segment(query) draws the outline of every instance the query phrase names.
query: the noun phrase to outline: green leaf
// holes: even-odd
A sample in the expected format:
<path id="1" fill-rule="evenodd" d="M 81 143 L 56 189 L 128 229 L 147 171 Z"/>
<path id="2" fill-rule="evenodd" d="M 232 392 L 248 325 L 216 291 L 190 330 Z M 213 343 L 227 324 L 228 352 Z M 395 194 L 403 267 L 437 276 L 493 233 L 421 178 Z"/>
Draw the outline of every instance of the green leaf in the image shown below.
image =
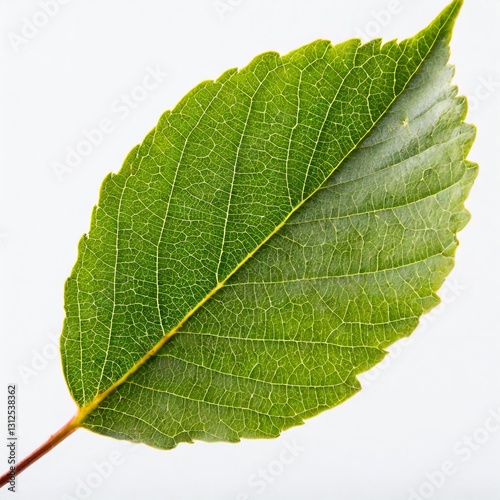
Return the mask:
<path id="1" fill-rule="evenodd" d="M 335 46 L 321 39 L 282 57 L 275 53 L 261 54 L 242 70 L 229 69 L 218 80 L 201 83 L 181 100 L 128 156 L 120 171 L 105 178 L 89 231 L 80 242 L 78 260 L 66 284 L 66 317 L 61 345 L 65 377 L 79 408 L 78 424 L 99 433 L 167 448 L 195 439 L 237 441 L 241 438 L 269 437 L 345 400 L 361 388 L 356 376 L 382 360 L 386 347 L 415 330 L 420 316 L 438 303 L 436 292 L 453 266 L 457 232 L 469 221 L 463 204 L 476 174 L 476 166 L 465 160 L 474 138 L 474 128 L 463 123 L 467 105 L 451 85 L 452 69 L 447 65 L 449 36 L 462 1 L 453 1 L 430 26 L 412 38 L 399 43 L 376 40 L 364 45 L 356 39 Z"/>

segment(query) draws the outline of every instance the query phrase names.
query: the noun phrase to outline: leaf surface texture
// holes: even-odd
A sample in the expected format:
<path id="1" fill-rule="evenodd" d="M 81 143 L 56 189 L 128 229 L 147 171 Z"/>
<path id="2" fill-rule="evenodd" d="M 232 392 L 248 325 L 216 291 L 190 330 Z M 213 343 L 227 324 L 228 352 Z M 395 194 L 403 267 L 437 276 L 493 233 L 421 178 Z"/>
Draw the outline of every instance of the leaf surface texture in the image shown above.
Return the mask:
<path id="1" fill-rule="evenodd" d="M 436 292 L 453 266 L 457 233 L 469 219 L 463 204 L 476 174 L 476 166 L 465 159 L 474 138 L 474 128 L 463 123 L 467 103 L 451 84 L 452 70 L 447 64 L 449 35 L 461 2 L 456 0 L 427 28 L 413 38 L 396 43 L 348 41 L 334 46 L 328 41 L 316 41 L 286 55 L 263 53 L 241 70 L 231 69 L 215 81 L 203 82 L 184 97 L 130 153 L 120 171 L 105 178 L 88 234 L 80 242 L 78 259 L 66 286 L 66 317 L 61 345 L 66 380 L 82 416 L 81 425 L 100 433 L 165 448 L 193 439 L 235 441 L 245 437 L 272 437 L 354 394 L 361 387 L 356 376 L 382 360 L 386 347 L 415 330 L 421 315 L 439 302 Z"/>

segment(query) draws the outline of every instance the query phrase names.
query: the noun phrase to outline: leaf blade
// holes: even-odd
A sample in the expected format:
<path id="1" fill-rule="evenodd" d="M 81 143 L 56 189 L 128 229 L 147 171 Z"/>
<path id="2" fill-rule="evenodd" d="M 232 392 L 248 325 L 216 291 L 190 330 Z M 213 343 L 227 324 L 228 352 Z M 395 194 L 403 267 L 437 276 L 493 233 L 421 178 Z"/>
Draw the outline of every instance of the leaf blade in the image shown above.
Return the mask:
<path id="1" fill-rule="evenodd" d="M 418 57 L 408 57 L 426 47 L 429 54 L 441 54 L 441 66 L 443 50 L 446 52 L 443 43 L 448 40 L 454 13 L 461 2 L 455 2 L 427 29 L 413 39 L 398 45 L 393 42 L 382 46 L 376 42 L 360 47 L 359 41 L 351 41 L 332 48 L 326 41 L 314 43 L 280 59 L 276 54 L 264 54 L 256 59 L 246 68 L 238 73 L 231 69 L 215 82 L 200 84 L 172 112 L 162 117 L 158 126 L 129 157 L 129 160 L 114 180 L 111 178 L 103 185 L 100 207 L 107 207 L 111 212 L 108 217 L 115 222 L 115 247 L 118 249 L 120 239 L 138 251 L 136 243 L 145 237 L 150 229 L 143 221 L 145 219 L 141 212 L 149 209 L 152 215 L 147 220 L 151 222 L 157 217 L 157 232 L 160 232 L 160 242 L 163 234 L 169 234 L 177 228 L 177 240 L 175 235 L 169 239 L 170 253 L 174 254 L 168 257 L 167 262 L 172 261 L 171 268 L 164 264 L 162 269 L 169 269 L 170 275 L 160 284 L 168 287 L 168 301 L 166 293 L 160 293 L 159 269 L 160 256 L 167 253 L 159 251 L 160 245 L 156 245 L 155 251 L 144 251 L 146 260 L 153 254 L 156 257 L 148 265 L 154 272 L 141 279 L 154 286 L 143 285 L 133 274 L 144 269 L 144 263 L 130 267 L 130 254 L 122 250 L 121 261 L 125 263 L 124 272 L 119 270 L 118 250 L 114 253 L 115 265 L 107 265 L 115 276 L 110 282 L 114 284 L 110 292 L 109 281 L 101 298 L 94 290 L 90 293 L 92 303 L 107 304 L 105 319 L 110 321 L 111 325 L 124 325 L 123 332 L 129 324 L 144 332 L 144 325 L 154 326 L 155 333 L 147 332 L 148 343 L 133 337 L 132 341 L 126 337 L 125 347 L 134 345 L 137 360 L 129 360 L 119 367 L 122 371 L 113 369 L 118 361 L 122 361 L 117 354 L 124 350 L 120 343 L 116 343 L 114 353 L 111 348 L 117 337 L 120 340 L 120 331 L 109 327 L 106 346 L 101 353 L 93 353 L 92 364 L 98 367 L 92 378 L 88 369 L 83 370 L 83 359 L 78 370 L 78 360 L 65 353 L 67 378 L 73 380 L 72 393 L 78 402 L 86 410 L 82 425 L 110 435 L 141 441 L 160 447 L 172 447 L 180 440 L 190 440 L 193 438 L 238 440 L 240 437 L 273 436 L 289 426 L 298 424 L 305 418 L 348 397 L 360 387 L 354 375 L 372 365 L 383 356 L 383 342 L 378 343 L 373 338 L 371 347 L 330 345 L 328 353 L 314 351 L 314 346 L 306 350 L 308 362 L 301 362 L 302 351 L 288 347 L 286 338 L 272 338 L 281 333 L 284 337 L 283 324 L 286 324 L 283 312 L 287 310 L 287 304 L 294 304 L 280 299 L 293 296 L 296 301 L 299 296 L 303 302 L 302 307 L 311 307 L 304 296 L 309 295 L 293 287 L 289 279 L 281 281 L 290 288 L 271 294 L 268 289 L 262 288 L 276 302 L 267 304 L 267 309 L 275 312 L 272 335 L 264 339 L 252 339 L 252 348 L 242 348 L 236 341 L 232 345 L 226 331 L 234 331 L 229 323 L 216 336 L 209 332 L 225 348 L 219 347 L 220 352 L 234 352 L 234 364 L 227 374 L 220 371 L 217 385 L 214 382 L 212 366 L 206 366 L 206 352 L 212 354 L 211 364 L 224 368 L 223 356 L 214 354 L 213 343 L 195 345 L 195 337 L 208 336 L 202 333 L 205 322 L 198 321 L 206 313 L 206 321 L 212 320 L 212 325 L 217 322 L 217 311 L 224 311 L 234 321 L 247 321 L 263 328 L 270 325 L 260 317 L 255 319 L 256 311 L 266 310 L 262 303 L 254 302 L 253 307 L 243 307 L 236 319 L 217 297 L 222 296 L 236 307 L 240 303 L 251 303 L 258 294 L 255 291 L 248 291 L 251 282 L 247 279 L 247 290 L 244 290 L 244 300 L 236 295 L 229 301 L 229 286 L 234 291 L 236 283 L 232 283 L 248 273 L 253 276 L 260 274 L 254 268 L 256 264 L 261 273 L 264 268 L 271 277 L 296 270 L 298 263 L 292 260 L 301 249 L 308 249 L 312 256 L 314 248 L 326 248 L 324 243 L 311 246 L 306 244 L 319 235 L 326 239 L 325 229 L 308 235 L 308 240 L 299 244 L 293 241 L 293 234 L 280 238 L 294 224 L 305 224 L 300 218 L 311 210 L 304 208 L 314 203 L 313 196 L 325 198 L 326 195 L 337 197 L 337 205 L 332 210 L 349 205 L 341 202 L 342 191 L 337 181 L 352 175 L 349 173 L 355 169 L 345 168 L 336 176 L 332 185 L 323 186 L 339 164 L 354 157 L 358 163 L 360 155 L 355 153 L 369 147 L 379 120 L 384 120 L 387 109 L 396 108 L 399 114 L 401 110 L 392 104 L 397 98 L 397 85 L 404 90 L 425 59 L 423 56 L 419 64 Z M 412 275 L 407 276 L 399 263 L 395 268 L 401 275 L 398 282 L 400 297 L 394 294 L 393 302 L 399 309 L 404 310 L 404 301 L 412 299 L 417 305 L 405 308 L 413 315 L 398 321 L 406 321 L 408 324 L 400 327 L 400 335 L 412 331 L 421 313 L 436 303 L 435 291 L 451 266 L 450 255 L 454 252 L 453 243 L 448 243 L 446 259 L 439 265 L 434 261 L 428 263 L 428 274 L 439 272 L 439 278 L 432 287 L 427 283 L 428 297 L 412 296 Z M 290 107 L 291 112 L 280 115 L 280 109 L 286 108 L 286 102 L 273 102 L 276 96 L 293 96 L 278 85 L 298 67 L 298 61 L 308 68 L 309 89 L 319 84 L 317 75 L 325 71 L 325 67 L 342 68 L 344 62 L 345 76 L 340 76 L 341 85 L 330 85 L 335 82 L 339 70 L 332 71 L 332 82 L 325 78 L 324 88 L 330 92 L 329 99 L 321 99 L 321 95 L 307 105 L 300 99 L 300 88 L 305 85 L 302 81 L 305 69 L 301 69 L 293 81 L 299 82 L 295 105 Z M 158 185 L 143 176 L 147 169 L 152 171 L 158 166 L 158 176 L 170 168 L 170 182 L 164 184 L 171 187 L 165 216 L 157 217 L 162 210 L 150 208 L 158 203 L 157 198 L 147 207 L 143 199 L 151 186 L 158 190 Z M 362 221 L 362 227 L 355 227 L 349 233 L 349 226 L 343 229 L 352 239 L 344 243 L 345 249 L 356 240 L 356 232 L 362 235 L 363 227 L 366 234 L 358 239 L 360 243 L 371 243 L 376 251 L 371 254 L 371 261 L 381 253 L 386 262 L 397 257 L 392 255 L 396 251 L 394 243 L 387 248 L 377 251 L 377 220 L 372 217 L 370 224 Z M 163 410 L 151 417 L 151 422 L 145 423 L 145 428 L 140 428 L 140 422 L 145 420 L 137 415 L 127 425 L 119 425 L 128 419 L 121 405 L 124 402 L 134 410 L 134 400 L 137 411 L 142 412 L 139 402 L 144 392 L 147 398 Z M 217 168 L 207 169 L 207 152 L 214 152 L 217 144 L 221 150 L 231 150 L 235 161 L 226 161 L 225 176 Z M 325 387 L 316 394 L 310 391 L 307 395 L 298 388 L 307 384 L 291 383 L 290 366 L 296 382 L 309 380 L 309 385 L 318 384 L 309 378 L 314 370 L 316 378 L 322 374 L 324 383 L 330 379 L 333 393 L 327 395 Z M 446 172 L 441 172 L 441 177 L 437 178 L 431 166 L 423 172 L 407 165 L 406 182 L 425 193 L 426 182 L 417 183 L 419 174 L 425 182 L 424 172 L 434 175 L 434 181 L 430 183 L 443 182 Z M 461 160 L 459 173 L 464 174 L 457 179 L 457 172 L 447 172 L 451 185 L 447 188 L 466 191 L 470 187 L 471 178 L 464 175 L 475 172 L 473 167 L 467 168 Z M 267 379 L 264 382 L 272 386 L 281 385 L 281 391 L 276 390 L 277 399 L 273 401 L 268 387 L 262 395 L 252 384 L 264 381 L 256 379 L 248 385 L 248 380 L 252 380 L 250 368 L 261 377 L 278 376 L 279 383 Z M 92 242 L 83 244 L 83 252 L 89 252 L 93 255 L 103 250 L 95 243 L 105 241 L 98 227 L 101 225 L 104 232 L 109 231 L 106 224 L 99 224 L 98 213 L 92 228 L 94 248 Z M 453 235 L 465 221 L 461 204 L 463 201 L 461 193 L 453 195 L 458 222 L 454 226 L 447 220 L 447 228 L 442 228 L 442 234 Z M 68 282 L 69 296 L 77 281 L 79 294 L 86 279 L 78 279 L 79 274 L 91 268 L 93 275 L 88 280 L 95 281 L 95 275 L 102 276 L 95 272 L 95 262 L 77 264 L 76 276 Z M 96 332 L 92 336 L 87 333 L 95 327 L 95 322 L 84 336 L 80 331 L 73 331 L 73 340 L 66 329 L 65 342 L 87 343 L 87 350 L 96 347 Z M 387 175 L 380 181 L 382 202 L 394 187 L 395 193 L 389 201 L 397 200 L 402 195 L 393 176 Z M 142 292 L 151 299 L 147 309 L 143 301 L 133 317 L 128 317 L 125 312 L 116 312 L 116 304 L 122 304 L 122 309 L 130 308 L 133 303 L 129 297 L 140 296 Z M 345 310 L 346 316 L 356 319 L 362 309 L 373 307 L 374 301 L 382 307 L 385 297 L 380 297 L 375 292 L 352 311 Z M 215 116 L 219 116 L 224 125 L 241 128 L 234 138 L 228 134 L 215 133 L 217 123 L 207 111 L 207 103 L 213 105 Z M 392 62 L 402 61 L 395 82 L 379 82 L 373 74 L 377 69 L 382 76 Z M 274 356 L 267 357 L 263 368 L 256 358 L 253 343 L 266 340 L 266 353 L 270 348 Z M 460 152 L 458 159 L 456 153 L 453 162 L 463 159 L 463 153 L 469 147 L 474 132 L 465 126 L 462 142 L 457 150 Z M 330 309 L 334 296 L 325 301 L 321 294 L 329 290 L 318 290 L 318 285 L 308 289 L 313 297 L 316 294 L 316 305 L 323 302 L 324 314 Z M 188 191 L 195 198 L 195 203 L 184 197 L 171 211 L 171 203 L 175 189 Z M 365 187 L 354 194 L 361 198 L 350 204 L 355 207 L 366 205 L 369 209 L 370 191 Z M 338 312 L 332 311 L 328 324 L 331 334 L 340 324 L 349 325 L 338 316 Z M 157 158 L 164 158 L 164 151 L 177 150 L 180 156 L 177 162 L 168 161 L 155 163 Z M 182 304 L 176 317 L 166 319 L 163 310 L 173 306 L 174 300 Z M 234 101 L 228 101 L 236 108 L 235 120 L 227 116 L 228 94 L 233 96 L 242 91 Z M 349 290 L 340 290 L 344 294 L 363 293 L 367 285 L 351 283 Z M 245 406 L 236 406 L 238 384 L 247 381 L 245 395 L 240 394 Z M 361 75 L 371 75 L 369 90 L 364 96 L 360 90 Z M 333 115 L 348 116 L 347 122 L 338 124 L 334 120 L 332 125 L 331 112 L 337 105 L 340 112 Z M 176 220 L 189 221 L 191 232 L 167 224 Z M 345 275 L 324 275 L 326 283 L 334 279 L 341 280 L 353 274 L 352 270 L 345 269 Z M 461 129 L 460 118 L 464 109 L 447 109 Z M 188 260 L 183 262 L 183 254 L 190 243 L 190 238 L 198 242 L 198 246 L 194 245 Z M 330 206 L 324 199 L 317 213 L 317 223 L 326 224 L 326 219 L 320 219 L 322 211 Z M 198 269 L 193 269 L 193 261 L 202 265 L 208 259 L 207 267 L 210 272 L 197 274 Z M 262 86 L 273 70 L 277 75 L 270 90 Z M 178 148 L 171 137 L 167 141 L 167 133 L 182 131 L 177 139 L 184 147 Z M 414 225 L 425 220 L 417 214 L 404 214 Z M 189 396 L 192 393 L 212 394 L 216 403 L 210 400 L 204 401 L 201 394 L 198 399 Z M 129 207 L 143 207 L 138 213 L 130 210 L 122 216 L 121 203 Z M 135 227 L 119 227 L 120 216 L 123 221 L 135 220 Z M 261 122 L 255 120 L 250 124 L 249 117 L 258 112 L 266 118 Z M 194 419 L 189 429 L 188 420 L 178 423 L 178 415 L 187 415 Z M 189 116 L 194 103 L 201 106 L 199 115 Z M 336 269 L 356 261 L 351 255 L 347 262 L 337 261 Z M 193 170 L 182 177 L 181 165 L 189 164 Z M 133 275 L 133 285 L 124 291 L 119 289 Z M 181 240 L 184 244 L 177 256 L 171 250 Z M 302 175 L 287 176 L 293 166 L 295 170 L 302 169 Z M 126 276 L 117 289 L 116 272 Z M 267 252 L 270 262 L 257 260 L 257 256 Z M 148 389 L 146 380 L 156 380 L 157 388 Z M 283 147 L 281 143 L 275 144 L 269 139 L 275 135 L 288 147 Z M 310 269 L 304 262 L 316 262 L 314 259 L 305 259 L 300 265 L 300 269 Z M 321 391 L 322 401 L 315 406 L 311 404 Z M 329 371 L 327 374 L 318 360 L 328 362 Z M 206 119 L 205 130 L 197 130 L 197 124 Z M 282 366 L 276 362 L 284 357 L 292 361 Z M 157 321 L 143 321 L 143 324 L 138 319 L 157 316 Z M 113 204 L 112 197 L 121 189 L 121 197 Z M 76 323 L 81 328 L 82 316 L 80 312 L 76 315 Z M 386 325 L 382 332 L 386 332 L 388 322 L 369 323 L 370 327 L 380 324 Z M 287 262 L 288 265 L 276 270 L 276 262 Z M 212 415 L 212 421 L 204 422 L 201 415 Z M 366 141 L 369 145 L 355 148 L 369 134 Z M 188 149 L 189 140 L 197 146 L 193 152 Z M 313 339 L 301 340 L 303 345 L 312 345 Z M 429 213 L 437 213 L 439 207 L 428 207 Z M 89 388 L 82 383 L 80 390 L 78 382 L 83 382 L 83 372 Z M 274 156 L 266 148 L 271 141 L 273 148 Z M 196 355 L 199 363 L 184 358 Z M 180 264 L 184 271 L 184 275 L 175 272 Z M 272 280 L 266 286 L 273 287 L 280 283 Z M 274 248 L 273 243 L 279 239 L 281 248 Z M 194 291 L 186 302 L 186 290 Z M 297 144 L 295 153 L 291 154 L 291 144 Z M 171 426 L 168 432 L 162 431 L 161 426 Z M 381 232 L 388 223 L 385 219 L 380 227 Z M 224 407 L 225 418 L 217 417 Z M 246 357 L 246 362 L 242 366 L 237 361 Z M 282 61 L 294 61 L 289 68 Z M 385 153 L 391 159 L 398 152 Z M 169 337 L 178 332 L 179 335 L 165 343 Z M 159 386 L 165 395 L 156 395 Z M 348 198 L 353 196 L 352 190 L 344 194 Z M 267 398 L 274 406 L 265 407 Z M 430 237 L 423 238 L 424 243 L 429 245 Z M 105 254 L 113 245 L 104 246 Z M 213 153 L 222 162 L 222 154 Z M 276 161 L 262 160 L 262 155 Z M 165 414 L 175 421 L 165 421 Z M 296 280 L 303 286 L 304 277 Z M 449 132 L 449 127 L 445 130 L 435 129 L 443 133 Z M 244 149 L 244 138 L 250 145 Z M 352 226 L 352 213 L 347 218 Z M 265 189 L 265 197 L 257 195 Z M 415 148 L 417 145 L 408 143 L 406 146 Z M 374 119 L 374 109 L 380 113 Z M 466 178 L 463 186 L 460 184 L 462 177 Z M 280 373 L 286 365 L 289 371 Z M 311 63 L 311 53 L 315 54 L 312 60 L 317 66 Z M 428 195 L 433 199 L 441 194 Z M 74 299 L 79 308 L 82 302 Z M 395 241 L 395 234 L 387 234 Z M 71 319 L 71 305 L 67 308 Z M 183 382 L 179 381 L 179 374 L 183 375 Z M 126 433 L 132 428 L 136 434 Z M 214 103 L 218 98 L 220 109 Z M 212 135 L 207 136 L 206 129 L 209 129 Z M 456 108 L 459 101 L 452 100 Z M 81 380 L 78 381 L 76 374 L 80 373 Z M 253 95 L 249 101 L 244 96 Z M 264 282 L 254 284 L 264 287 Z M 180 394 L 175 394 L 175 390 L 180 388 Z M 434 246 L 439 239 L 432 239 Z M 422 100 L 416 99 L 416 107 Z M 260 162 L 260 170 L 254 166 Z M 210 227 L 217 228 L 211 234 Z M 79 296 L 73 289 L 73 297 Z M 106 368 L 109 359 L 111 368 Z M 341 256 L 342 252 L 331 252 Z M 89 314 L 97 316 L 95 310 Z M 372 228 L 368 233 L 365 226 Z M 296 124 L 302 124 L 302 131 Z M 356 263 L 362 268 L 363 262 Z M 242 166 L 246 166 L 246 171 L 242 171 Z M 293 311 L 289 312 L 293 321 Z M 156 433 L 150 434 L 153 427 Z M 216 195 L 222 193 L 220 200 Z M 413 229 L 416 234 L 420 228 Z M 289 393 L 295 391 L 290 399 Z M 254 98 L 261 92 L 259 99 Z M 354 126 L 348 120 L 354 120 Z M 276 133 L 276 127 L 282 132 Z M 215 313 L 210 307 L 216 307 Z M 316 325 L 322 322 L 312 321 Z M 336 236 L 340 231 L 333 231 Z M 238 375 L 236 368 L 242 372 Z M 160 379 L 154 378 L 162 374 Z M 233 381 L 227 379 L 231 375 Z M 367 213 L 373 212 L 373 207 Z M 444 224 L 445 221 L 435 221 Z M 208 233 L 208 243 L 205 240 Z M 339 361 L 344 360 L 344 366 Z"/>

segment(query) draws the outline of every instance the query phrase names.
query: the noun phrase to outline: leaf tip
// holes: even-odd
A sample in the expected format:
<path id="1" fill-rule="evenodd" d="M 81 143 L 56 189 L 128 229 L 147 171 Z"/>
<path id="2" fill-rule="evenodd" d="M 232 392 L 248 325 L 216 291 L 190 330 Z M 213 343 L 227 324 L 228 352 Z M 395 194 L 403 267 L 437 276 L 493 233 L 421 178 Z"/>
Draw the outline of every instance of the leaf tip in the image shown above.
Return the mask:
<path id="1" fill-rule="evenodd" d="M 451 34 L 453 30 L 454 25 L 462 6 L 464 0 L 453 0 L 448 6 L 443 9 L 432 24 L 434 24 L 438 26 L 441 32 L 445 35 L 448 40 L 451 38 Z"/>

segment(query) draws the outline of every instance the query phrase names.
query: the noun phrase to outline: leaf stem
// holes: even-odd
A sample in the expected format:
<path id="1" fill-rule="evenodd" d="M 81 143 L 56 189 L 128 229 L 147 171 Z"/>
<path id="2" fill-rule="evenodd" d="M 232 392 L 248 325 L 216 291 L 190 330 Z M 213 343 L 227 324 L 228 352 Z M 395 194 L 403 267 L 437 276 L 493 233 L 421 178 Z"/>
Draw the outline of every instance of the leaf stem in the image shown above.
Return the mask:
<path id="1" fill-rule="evenodd" d="M 75 431 L 79 426 L 79 420 L 78 415 L 76 415 L 58 431 L 50 437 L 47 441 L 25 458 L 18 463 L 15 467 L 14 476 L 16 477 L 24 470 L 56 446 Z M 0 487 L 2 487 L 12 480 L 11 471 L 8 471 L 0 477 Z"/>

